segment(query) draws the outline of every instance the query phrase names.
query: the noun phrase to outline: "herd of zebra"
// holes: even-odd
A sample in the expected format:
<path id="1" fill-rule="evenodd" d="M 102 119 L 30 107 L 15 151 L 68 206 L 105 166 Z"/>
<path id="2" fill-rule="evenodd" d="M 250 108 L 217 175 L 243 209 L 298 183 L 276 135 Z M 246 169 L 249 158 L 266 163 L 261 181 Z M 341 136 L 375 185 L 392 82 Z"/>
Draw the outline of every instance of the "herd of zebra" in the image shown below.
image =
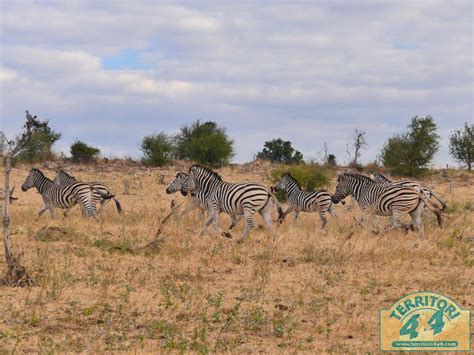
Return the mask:
<path id="1" fill-rule="evenodd" d="M 223 212 L 230 215 L 231 219 L 230 231 L 243 217 L 245 221 L 245 229 L 238 242 L 245 240 L 254 226 L 254 215 L 258 212 L 270 230 L 275 241 L 277 235 L 272 221 L 272 210 L 275 205 L 278 216 L 277 223 L 282 223 L 288 213 L 295 212 L 295 221 L 300 212 L 318 212 L 324 229 L 327 223 L 326 213 L 330 213 L 337 223 L 334 205 L 343 201 L 347 196 L 352 196 L 362 210 L 373 215 L 390 217 L 390 222 L 383 231 L 403 227 L 418 231 L 424 237 L 424 227 L 420 216 L 425 207 L 436 215 L 439 227 L 443 224 L 441 214 L 446 208 L 446 204 L 429 189 L 415 181 L 407 180 L 393 182 L 381 174 L 371 176 L 355 173 L 343 173 L 338 176 L 336 189 L 334 195 L 327 190 L 307 191 L 303 190 L 297 180 L 288 173 L 284 173 L 278 183 L 270 189 L 257 183 L 233 183 L 224 181 L 218 173 L 197 163 L 189 168 L 189 172 L 179 172 L 172 183 L 165 189 L 168 194 L 179 192 L 183 195 L 190 197 L 191 203 L 181 216 L 195 208 L 207 212 L 208 216 L 200 235 L 204 235 L 211 224 L 221 235 L 231 238 L 231 233 L 221 229 L 218 222 L 219 214 Z M 55 180 L 50 180 L 38 169 L 33 168 L 22 186 L 23 192 L 35 187 L 42 197 L 45 205 L 39 210 L 38 219 L 47 210 L 55 217 L 54 207 L 64 209 L 65 216 L 75 204 L 81 204 L 84 216 L 97 218 L 97 213 L 102 211 L 112 198 L 115 202 L 117 210 L 121 215 L 122 209 L 120 203 L 104 184 L 79 182 L 65 171 L 59 170 Z M 275 190 L 285 192 L 289 207 L 284 211 L 274 194 Z M 408 225 L 401 222 L 401 218 L 408 213 L 413 223 Z M 96 210 L 96 204 L 100 202 L 100 210 Z"/>

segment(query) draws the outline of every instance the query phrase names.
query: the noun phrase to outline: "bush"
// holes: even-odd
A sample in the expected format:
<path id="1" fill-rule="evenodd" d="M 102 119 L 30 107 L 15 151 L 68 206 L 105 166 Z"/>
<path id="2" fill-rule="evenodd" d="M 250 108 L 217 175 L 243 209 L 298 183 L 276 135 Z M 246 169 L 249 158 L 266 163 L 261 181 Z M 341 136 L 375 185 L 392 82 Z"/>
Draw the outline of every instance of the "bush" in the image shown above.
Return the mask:
<path id="1" fill-rule="evenodd" d="M 89 162 L 97 158 L 100 153 L 99 149 L 88 145 L 81 141 L 77 140 L 70 146 L 70 150 L 72 157 L 73 162 Z"/>
<path id="2" fill-rule="evenodd" d="M 178 158 L 182 159 L 194 161 L 212 167 L 218 167 L 228 163 L 234 154 L 233 145 L 233 141 L 228 137 L 224 128 L 218 126 L 217 123 L 209 121 L 202 123 L 198 120 L 189 126 L 184 126 L 176 137 Z"/>
<path id="3" fill-rule="evenodd" d="M 279 181 L 284 173 L 290 173 L 299 183 L 302 189 L 309 191 L 326 187 L 329 185 L 333 172 L 329 169 L 313 162 L 308 163 L 303 163 L 295 165 L 287 165 L 278 167 L 271 172 L 270 179 L 275 185 Z M 284 201 L 285 198 L 283 193 L 280 192 L 276 194 L 279 200 Z"/>
<path id="4" fill-rule="evenodd" d="M 265 142 L 263 150 L 257 154 L 257 159 L 262 159 L 284 164 L 297 164 L 302 162 L 303 156 L 300 151 L 293 149 L 291 141 L 284 141 L 280 138 L 278 138 Z"/>
<path id="5" fill-rule="evenodd" d="M 167 135 L 163 131 L 161 133 L 144 137 L 141 146 L 141 150 L 144 155 L 143 162 L 155 166 L 162 166 L 169 163 L 172 160 L 175 149 L 173 143 L 173 139 Z"/>
<path id="6" fill-rule="evenodd" d="M 20 161 L 25 161 L 29 162 L 38 163 L 43 162 L 49 160 L 54 160 L 55 155 L 52 151 L 52 146 L 61 138 L 61 134 L 57 132 L 50 128 L 47 120 L 46 122 L 47 124 L 39 129 L 33 133 L 24 150 L 15 158 L 15 162 Z"/>
<path id="7" fill-rule="evenodd" d="M 424 118 L 414 117 L 409 125 L 406 133 L 394 135 L 385 143 L 381 153 L 381 159 L 384 166 L 392 169 L 394 174 L 401 176 L 419 176 L 427 171 L 432 160 L 439 147 L 439 135 L 436 133 L 437 127 L 431 115 Z"/>

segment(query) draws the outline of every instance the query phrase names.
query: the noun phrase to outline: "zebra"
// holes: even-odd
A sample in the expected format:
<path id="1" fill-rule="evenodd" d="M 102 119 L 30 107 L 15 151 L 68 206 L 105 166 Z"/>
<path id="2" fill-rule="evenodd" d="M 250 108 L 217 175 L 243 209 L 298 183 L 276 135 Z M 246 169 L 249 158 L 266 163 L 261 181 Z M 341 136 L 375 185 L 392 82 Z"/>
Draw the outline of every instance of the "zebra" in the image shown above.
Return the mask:
<path id="1" fill-rule="evenodd" d="M 39 169 L 32 168 L 21 188 L 24 192 L 31 188 L 35 187 L 42 197 L 45 205 L 40 210 L 36 222 L 48 208 L 52 218 L 55 218 L 55 207 L 68 210 L 79 202 L 84 209 L 86 218 L 91 216 L 96 220 L 96 207 L 92 200 L 94 188 L 90 185 L 85 183 L 75 183 L 67 185 L 57 185 L 43 174 Z M 109 197 L 104 195 L 104 198 Z"/>
<path id="2" fill-rule="evenodd" d="M 200 190 L 189 194 L 191 204 L 181 213 L 180 218 L 194 209 L 198 208 L 203 213 L 207 212 L 210 213 L 211 207 L 209 196 L 209 191 L 204 191 Z M 171 194 L 179 191 L 183 196 L 187 196 L 189 192 L 188 187 L 189 174 L 184 172 L 178 172 L 174 180 L 166 189 L 166 194 Z M 238 222 L 241 218 L 241 215 L 235 215 L 231 214 L 231 224 L 228 229 L 233 229 Z"/>
<path id="3" fill-rule="evenodd" d="M 336 190 L 333 196 L 333 202 L 337 203 L 349 195 L 353 196 L 362 210 L 381 216 L 391 216 L 391 221 L 384 231 L 386 231 L 403 226 L 400 220 L 404 213 L 409 213 L 413 222 L 414 226 L 420 233 L 421 237 L 424 237 L 424 227 L 420 217 L 421 211 L 423 207 L 423 202 L 427 205 L 430 210 L 435 209 L 421 191 L 413 187 L 394 184 L 386 185 L 377 183 L 369 177 L 363 175 L 351 173 L 344 173 L 338 176 Z"/>
<path id="4" fill-rule="evenodd" d="M 272 233 L 274 242 L 276 239 L 276 233 L 272 224 L 271 211 L 274 202 L 276 204 L 279 217 L 284 213 L 274 195 L 261 185 L 253 183 L 232 183 L 223 181 L 220 175 L 212 170 L 198 164 L 194 164 L 189 169 L 188 189 L 190 193 L 201 191 L 205 191 L 210 208 L 210 216 L 200 234 L 201 236 L 206 232 L 209 225 L 213 223 L 215 229 L 221 234 L 228 236 L 228 233 L 224 233 L 218 225 L 218 216 L 220 212 L 224 212 L 228 214 L 243 215 L 245 219 L 245 230 L 237 242 L 241 242 L 245 240 L 254 226 L 253 215 L 257 212 L 261 215 L 263 219 Z"/>
<path id="5" fill-rule="evenodd" d="M 120 203 L 110 191 L 106 185 L 96 182 L 90 183 L 93 189 L 93 196 L 92 200 L 94 204 L 100 203 L 99 214 L 104 210 L 110 199 L 113 199 L 115 203 L 117 211 L 121 216 L 122 212 L 122 208 Z M 76 178 L 65 171 L 61 169 L 57 171 L 57 174 L 54 180 L 54 184 L 63 185 L 73 184 L 77 182 Z"/>
<path id="6" fill-rule="evenodd" d="M 378 183 L 383 184 L 396 184 L 404 186 L 410 186 L 421 190 L 424 195 L 428 200 L 435 199 L 442 206 L 440 210 L 432 211 L 436 216 L 439 228 L 443 227 L 442 226 L 442 217 L 441 212 L 447 211 L 447 206 L 444 201 L 442 201 L 439 197 L 435 195 L 431 189 L 418 183 L 418 182 L 411 180 L 392 181 L 382 174 L 378 173 L 373 173 L 373 180 Z"/>
<path id="7" fill-rule="evenodd" d="M 319 212 L 319 213 L 323 228 L 327 225 L 327 220 L 324 213 L 328 212 L 336 219 L 337 217 L 334 210 L 334 206 L 332 200 L 332 195 L 327 190 L 307 191 L 302 190 L 301 186 L 293 176 L 289 173 L 284 173 L 280 180 L 274 188 L 274 191 L 284 191 L 290 206 L 288 208 L 283 214 L 281 223 L 288 213 L 295 212 L 294 221 L 298 218 L 300 212 Z"/>

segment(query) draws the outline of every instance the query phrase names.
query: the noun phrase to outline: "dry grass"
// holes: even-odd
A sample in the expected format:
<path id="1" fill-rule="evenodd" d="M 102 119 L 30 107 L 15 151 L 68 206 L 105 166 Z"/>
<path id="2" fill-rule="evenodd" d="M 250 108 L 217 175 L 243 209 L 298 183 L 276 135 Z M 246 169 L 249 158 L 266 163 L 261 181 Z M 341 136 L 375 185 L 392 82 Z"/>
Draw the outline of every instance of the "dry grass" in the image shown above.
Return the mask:
<path id="1" fill-rule="evenodd" d="M 165 182 L 170 182 L 177 169 L 159 170 L 78 166 L 69 170 L 85 180 L 105 181 L 118 194 L 125 211 L 124 217 L 118 216 L 112 203 L 108 207 L 106 219 L 99 222 L 84 221 L 78 207 L 65 220 L 60 213 L 55 221 L 46 213 L 38 223 L 33 222 L 42 202 L 34 190 L 16 194 L 20 198 L 12 207 L 12 236 L 16 252 L 23 249 L 25 263 L 35 282 L 34 286 L 22 288 L 0 287 L 0 351 L 133 351 L 176 350 L 202 352 L 268 352 L 309 351 L 345 353 L 375 352 L 378 348 L 378 312 L 405 294 L 420 290 L 432 290 L 451 296 L 464 307 L 473 309 L 474 297 L 472 242 L 467 239 L 474 235 L 472 175 L 437 176 L 426 182 L 447 200 L 451 212 L 442 231 L 435 227 L 434 218 L 426 221 L 427 238 L 421 241 L 416 234 L 397 231 L 375 236 L 351 222 L 359 210 L 338 206 L 339 228 L 330 217 L 328 230 L 322 232 L 317 214 L 302 214 L 295 225 L 290 217 L 279 229 L 280 241 L 274 245 L 265 229 L 255 229 L 247 242 L 241 245 L 212 233 L 201 238 L 196 237 L 203 219 L 199 213 L 192 213 L 180 220 L 172 219 L 163 229 L 164 241 L 151 248 L 136 250 L 153 239 L 160 219 L 168 213 L 171 199 L 182 201 L 183 197 L 165 195 L 165 185 L 159 185 L 159 174 L 165 174 Z M 234 166 L 219 171 L 229 181 L 265 181 L 265 167 Z M 19 187 L 26 176 L 28 168 L 13 169 L 13 182 Z M 130 181 L 131 195 L 122 195 L 124 178 Z M 231 219 L 222 215 L 222 224 L 227 225 Z M 448 181 L 452 181 L 452 193 L 447 193 Z M 45 169 L 46 175 L 53 176 L 54 171 Z M 243 231 L 241 223 L 234 234 Z"/>

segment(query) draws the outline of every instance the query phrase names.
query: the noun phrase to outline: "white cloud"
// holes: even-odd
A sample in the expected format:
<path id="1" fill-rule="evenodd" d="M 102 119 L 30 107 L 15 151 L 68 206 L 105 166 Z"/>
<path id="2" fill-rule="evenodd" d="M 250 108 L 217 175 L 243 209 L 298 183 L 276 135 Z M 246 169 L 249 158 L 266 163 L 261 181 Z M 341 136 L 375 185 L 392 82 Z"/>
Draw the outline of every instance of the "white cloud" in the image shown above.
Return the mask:
<path id="1" fill-rule="evenodd" d="M 389 135 L 404 130 L 411 116 L 432 114 L 440 127 L 444 143 L 449 131 L 472 119 L 472 4 L 468 1 L 443 1 L 391 3 L 371 2 L 263 3 L 202 3 L 198 6 L 156 3 L 147 1 L 122 2 L 20 2 L 2 3 L 1 33 L 2 63 L 0 74 L 2 127 L 11 135 L 21 126 L 25 109 L 51 119 L 52 124 L 63 133 L 62 147 L 66 147 L 75 138 L 81 138 L 107 150 L 137 155 L 139 143 L 144 134 L 163 130 L 172 132 L 195 119 L 215 120 L 224 125 L 235 139 L 238 161 L 248 160 L 261 148 L 264 139 L 286 135 L 305 153 L 310 154 L 320 150 L 325 139 L 338 158 L 345 155 L 345 141 L 354 127 L 367 130 L 369 147 L 365 160 L 371 160 Z M 111 57 L 119 57 L 124 50 L 134 51 L 143 65 L 138 69 L 104 69 L 104 62 Z M 445 142 L 437 161 L 450 162 Z"/>

